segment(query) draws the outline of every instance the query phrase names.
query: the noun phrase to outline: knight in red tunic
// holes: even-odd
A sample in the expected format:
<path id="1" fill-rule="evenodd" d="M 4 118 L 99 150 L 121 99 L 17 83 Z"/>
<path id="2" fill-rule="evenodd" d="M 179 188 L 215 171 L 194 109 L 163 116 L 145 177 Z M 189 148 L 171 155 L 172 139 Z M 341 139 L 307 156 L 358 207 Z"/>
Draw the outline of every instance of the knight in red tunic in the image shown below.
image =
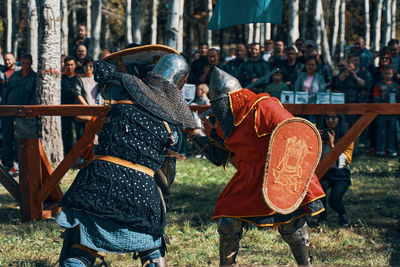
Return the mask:
<path id="1" fill-rule="evenodd" d="M 266 94 L 256 94 L 247 89 L 242 89 L 240 83 L 233 77 L 219 69 L 215 68 L 210 85 L 210 93 L 211 107 L 216 117 L 224 146 L 229 155 L 235 154 L 233 158 L 237 171 L 218 198 L 213 216 L 213 219 L 218 221 L 218 230 L 220 237 L 220 265 L 231 265 L 235 263 L 243 228 L 248 223 L 252 223 L 259 227 L 273 226 L 278 225 L 278 229 L 284 240 L 289 245 L 298 265 L 311 265 L 308 244 L 308 227 L 303 217 L 307 214 L 316 215 L 324 210 L 322 203 L 319 199 L 325 195 L 316 175 L 312 176 L 305 196 L 299 207 L 294 212 L 287 214 L 281 214 L 272 210 L 264 201 L 262 190 L 266 158 L 270 141 L 270 136 L 275 127 L 284 120 L 293 117 L 281 104 L 279 100 Z M 209 146 L 203 149 L 207 157 L 216 161 L 213 155 L 218 154 L 220 159 L 221 152 L 215 153 L 222 148 Z"/>

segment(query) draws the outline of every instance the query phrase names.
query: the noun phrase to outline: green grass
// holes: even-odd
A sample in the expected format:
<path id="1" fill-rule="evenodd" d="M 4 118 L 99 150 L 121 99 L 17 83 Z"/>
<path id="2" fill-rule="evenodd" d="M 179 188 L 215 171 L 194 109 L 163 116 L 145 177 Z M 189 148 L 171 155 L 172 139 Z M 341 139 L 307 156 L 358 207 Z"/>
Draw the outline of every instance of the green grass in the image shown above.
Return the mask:
<path id="1" fill-rule="evenodd" d="M 348 216 L 352 224 L 351 228 L 338 228 L 337 217 L 328 207 L 328 223 L 321 226 L 316 226 L 316 218 L 309 218 L 311 250 L 314 260 L 314 265 L 337 266 L 400 266 L 400 233 L 396 231 L 394 226 L 400 214 L 400 177 L 398 161 L 393 159 L 378 159 L 371 157 L 361 156 L 352 162 L 352 186 L 345 196 L 345 200 Z M 171 243 L 168 247 L 168 258 L 170 266 L 218 266 L 218 236 L 215 222 L 211 221 L 212 212 L 218 195 L 235 172 L 231 166 L 227 172 L 210 164 L 205 160 L 190 158 L 187 160 L 178 162 L 176 179 L 173 186 L 171 203 L 166 230 Z M 0 185 L 0 266 L 55 266 L 62 243 L 60 236 L 62 229 L 52 220 L 21 223 L 17 204 L 6 190 Z M 270 228 L 261 231 L 251 226 L 242 239 L 237 263 L 248 266 L 277 265 L 294 265 L 295 263 L 288 247 L 282 240 L 276 229 Z M 140 266 L 139 260 L 133 260 L 131 254 L 107 254 L 107 260 L 111 266 Z M 67 189 L 77 172 L 71 170 L 61 183 L 63 190 Z"/>

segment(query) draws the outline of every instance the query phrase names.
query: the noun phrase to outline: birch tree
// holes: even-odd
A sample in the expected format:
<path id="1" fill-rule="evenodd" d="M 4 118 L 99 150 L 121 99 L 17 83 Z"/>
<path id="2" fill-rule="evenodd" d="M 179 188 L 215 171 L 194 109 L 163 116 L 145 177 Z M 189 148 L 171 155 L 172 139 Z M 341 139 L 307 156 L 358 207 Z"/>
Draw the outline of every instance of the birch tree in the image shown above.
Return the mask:
<path id="1" fill-rule="evenodd" d="M 167 22 L 166 41 L 166 45 L 171 47 L 177 49 L 178 43 L 178 39 L 181 34 L 179 33 L 180 5 L 180 1 L 178 0 L 169 0 L 168 3 L 168 18 Z"/>
<path id="2" fill-rule="evenodd" d="M 299 37 L 300 33 L 299 32 L 299 0 L 291 0 L 289 4 L 289 24 L 288 41 L 288 45 L 289 47 L 293 46 L 295 42 Z"/>
<path id="3" fill-rule="evenodd" d="M 320 21 L 321 25 L 322 45 L 322 54 L 324 55 L 324 59 L 327 64 L 332 67 L 333 66 L 330 51 L 329 46 L 329 42 L 325 25 L 324 13 L 323 8 L 322 0 L 316 0 L 320 2 L 321 10 L 321 17 Z"/>
<path id="4" fill-rule="evenodd" d="M 28 50 L 32 57 L 32 69 L 37 72 L 38 64 L 38 15 L 37 11 L 36 0 L 29 0 L 27 4 L 28 10 L 28 16 L 27 18 L 29 27 L 28 42 Z"/>
<path id="5" fill-rule="evenodd" d="M 213 2 L 212 0 L 208 0 L 207 11 L 207 21 L 210 21 L 211 18 L 213 13 Z M 212 31 L 206 29 L 206 38 L 208 46 L 211 47 L 212 45 Z"/>
<path id="6" fill-rule="evenodd" d="M 316 0 L 315 3 L 314 10 L 315 14 L 314 27 L 314 39 L 317 46 L 318 53 L 321 53 L 321 48 L 322 38 L 321 33 L 322 33 L 321 29 L 322 11 L 322 3 L 320 0 Z"/>
<path id="7" fill-rule="evenodd" d="M 12 28 L 13 30 L 12 23 L 13 23 L 12 16 L 12 0 L 7 0 L 7 4 L 6 8 L 7 8 L 6 12 L 7 20 L 7 28 L 6 45 L 7 51 L 12 51 Z"/>
<path id="8" fill-rule="evenodd" d="M 364 0 L 364 32 L 366 47 L 369 48 L 370 48 L 371 39 L 370 36 L 370 22 L 369 5 L 369 0 Z"/>
<path id="9" fill-rule="evenodd" d="M 183 52 L 183 36 L 184 26 L 183 28 L 184 22 L 183 18 L 184 6 L 184 0 L 179 0 L 179 25 L 178 36 L 177 49 L 179 52 Z"/>
<path id="10" fill-rule="evenodd" d="M 248 24 L 248 39 L 247 43 L 249 44 L 253 42 L 254 42 L 254 25 L 252 24 Z"/>
<path id="11" fill-rule="evenodd" d="M 132 1 L 130 0 L 126 0 L 125 9 L 125 40 L 126 44 L 129 44 L 133 42 L 132 29 Z"/>
<path id="12" fill-rule="evenodd" d="M 92 38 L 91 43 L 91 49 L 94 59 L 98 59 L 100 52 L 100 44 L 101 26 L 101 22 L 102 14 L 101 16 L 102 1 L 100 0 L 93 0 L 92 3 L 92 11 L 91 9 L 92 18 L 91 20 L 93 25 L 91 34 Z"/>
<path id="13" fill-rule="evenodd" d="M 346 4 L 346 0 L 341 0 L 339 18 L 339 56 L 340 58 L 344 58 L 345 54 L 345 44 L 346 46 L 345 33 L 346 28 L 345 25 L 345 18 Z"/>
<path id="14" fill-rule="evenodd" d="M 19 28 L 20 18 L 20 0 L 13 0 L 12 13 L 13 13 L 12 34 L 12 50 L 14 54 L 17 54 L 19 42 L 20 40 Z"/>
<path id="15" fill-rule="evenodd" d="M 158 6 L 158 0 L 152 0 L 152 6 L 151 23 L 151 44 L 156 44 L 157 42 L 157 24 Z"/>
<path id="16" fill-rule="evenodd" d="M 39 49 L 39 57 L 37 79 L 37 88 L 39 104 L 44 105 L 49 105 L 60 104 L 61 100 L 60 46 L 60 2 L 57 0 L 37 0 L 36 2 L 38 9 Z M 44 116 L 42 119 L 42 141 L 43 147 L 51 162 L 55 163 L 59 163 L 63 156 L 63 145 L 61 135 L 61 118 L 58 116 Z"/>
<path id="17" fill-rule="evenodd" d="M 265 35 L 265 23 L 260 23 L 260 39 L 262 43 L 266 40 Z"/>
<path id="18" fill-rule="evenodd" d="M 86 18 L 87 32 L 87 36 L 90 37 L 91 37 L 91 30 L 92 32 L 91 28 L 92 28 L 91 22 L 92 24 L 91 19 L 91 10 L 92 2 L 91 0 L 87 0 L 86 9 Z"/>
<path id="19" fill-rule="evenodd" d="M 384 23 L 384 27 L 383 39 L 382 43 L 385 45 L 387 45 L 387 43 L 390 39 L 391 35 L 391 25 L 392 21 L 391 2 L 393 1 L 389 0 L 385 0 L 384 3 L 384 18 L 385 16 Z"/>
<path id="20" fill-rule="evenodd" d="M 69 32 L 68 25 L 68 1 L 66 0 L 61 0 L 61 53 L 67 55 L 68 55 L 69 51 L 68 50 L 68 30 Z M 29 0 L 31 1 L 33 0 Z"/>
<path id="21" fill-rule="evenodd" d="M 338 0 L 334 0 L 333 7 L 334 7 L 333 26 L 332 33 L 331 46 L 331 50 L 330 52 L 333 58 L 335 56 L 337 40 L 338 39 L 339 23 L 339 18 L 340 2 L 342 1 Z"/>
<path id="22" fill-rule="evenodd" d="M 254 32 L 254 42 L 260 43 L 261 42 L 260 39 L 261 41 L 260 36 L 260 23 L 255 23 L 253 24 Z"/>
<path id="23" fill-rule="evenodd" d="M 380 47 L 381 32 L 382 10 L 383 0 L 377 0 L 376 2 L 374 26 L 374 47 L 375 51 L 379 51 Z"/>
<path id="24" fill-rule="evenodd" d="M 132 0 L 132 16 L 133 36 L 133 42 L 137 44 L 141 44 L 142 42 L 141 20 L 142 15 L 141 4 L 141 0 Z"/>
<path id="25" fill-rule="evenodd" d="M 391 8 L 392 13 L 391 18 L 392 16 L 391 33 L 391 39 L 395 39 L 396 37 L 396 20 L 397 4 L 397 0 L 392 0 L 392 4 Z"/>
<path id="26" fill-rule="evenodd" d="M 307 30 L 308 16 L 309 10 L 309 6 L 310 0 L 305 0 L 304 5 L 303 20 L 302 22 L 301 35 L 304 39 L 305 38 Z"/>
<path id="27" fill-rule="evenodd" d="M 265 38 L 266 40 L 270 40 L 271 38 L 271 23 L 265 23 Z"/>

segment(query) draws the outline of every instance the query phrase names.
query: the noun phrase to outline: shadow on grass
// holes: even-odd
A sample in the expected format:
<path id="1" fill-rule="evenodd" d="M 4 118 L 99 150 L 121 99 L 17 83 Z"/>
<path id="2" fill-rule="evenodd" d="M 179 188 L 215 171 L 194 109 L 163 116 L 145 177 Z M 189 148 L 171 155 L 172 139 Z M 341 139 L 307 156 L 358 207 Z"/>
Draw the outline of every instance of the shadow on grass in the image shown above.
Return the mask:
<path id="1" fill-rule="evenodd" d="M 53 264 L 51 264 L 45 261 L 41 260 L 37 261 L 22 261 L 14 262 L 8 266 L 19 267 L 50 267 L 55 265 Z"/>

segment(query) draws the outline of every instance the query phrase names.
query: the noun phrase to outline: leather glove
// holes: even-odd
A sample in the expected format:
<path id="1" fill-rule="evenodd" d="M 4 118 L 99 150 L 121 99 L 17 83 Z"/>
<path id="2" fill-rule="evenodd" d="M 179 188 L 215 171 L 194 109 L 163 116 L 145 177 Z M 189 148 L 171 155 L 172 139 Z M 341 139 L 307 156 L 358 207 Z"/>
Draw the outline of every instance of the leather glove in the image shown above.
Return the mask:
<path id="1" fill-rule="evenodd" d="M 119 71 L 116 66 L 107 62 L 102 60 L 99 60 L 94 62 L 94 78 L 96 82 L 101 83 L 108 82 L 114 80 L 120 81 L 124 73 L 120 72 Z"/>

